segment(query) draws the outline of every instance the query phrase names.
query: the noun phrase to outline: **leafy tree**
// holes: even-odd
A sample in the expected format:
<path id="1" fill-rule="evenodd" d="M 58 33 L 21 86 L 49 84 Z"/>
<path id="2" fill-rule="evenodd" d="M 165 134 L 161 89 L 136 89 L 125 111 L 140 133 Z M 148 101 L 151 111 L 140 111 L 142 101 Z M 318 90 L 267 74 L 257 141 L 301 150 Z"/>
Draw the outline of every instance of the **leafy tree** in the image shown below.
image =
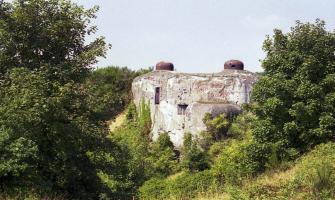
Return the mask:
<path id="1" fill-rule="evenodd" d="M 95 13 L 98 9 L 98 7 L 86 10 L 81 6 L 75 4 L 68 0 L 61 1 L 59 0 L 16 0 L 12 3 L 0 3 L 1 12 L 0 17 L 0 75 L 4 75 L 8 70 L 18 67 L 23 67 L 33 71 L 43 71 L 49 80 L 56 80 L 65 83 L 71 81 L 80 81 L 87 76 L 92 65 L 97 62 L 97 56 L 104 56 L 107 48 L 103 38 L 101 37 L 88 44 L 85 43 L 85 36 L 94 34 L 98 28 L 90 25 L 91 19 L 96 18 Z"/>
<path id="2" fill-rule="evenodd" d="M 170 137 L 168 134 L 169 133 L 163 132 L 165 133 L 161 133 L 158 138 L 153 144 L 152 148 L 158 150 L 158 151 L 162 151 L 168 148 L 171 149 L 175 148 L 174 147 L 173 143 L 171 142 Z"/>
<path id="3" fill-rule="evenodd" d="M 129 169 L 127 176 L 127 180 L 130 180 L 132 184 L 132 192 L 136 192 L 137 188 L 141 185 L 152 176 L 153 172 L 153 168 L 151 164 L 150 157 L 150 144 L 151 140 L 149 135 L 151 126 L 150 109 L 148 105 L 142 99 L 140 108 L 136 111 L 136 107 L 134 104 L 130 104 L 128 107 L 126 116 L 128 116 L 126 120 L 123 125 L 119 127 L 111 133 L 109 137 L 123 149 L 128 155 L 128 157 L 123 158 L 127 163 L 127 169 Z"/>
<path id="4" fill-rule="evenodd" d="M 245 111 L 233 120 L 228 131 L 230 136 L 230 137 L 225 140 L 214 143 L 209 150 L 209 154 L 213 163 L 212 168 L 211 168 L 220 183 L 239 184 L 244 178 L 252 176 L 264 171 L 265 165 L 269 159 L 270 155 L 270 147 L 266 144 L 256 142 L 252 135 L 252 129 L 256 119 L 255 115 L 249 112 Z"/>
<path id="5" fill-rule="evenodd" d="M 1 188 L 5 188 L 5 191 L 19 191 L 23 188 L 33 189 L 39 193 L 60 192 L 79 198 L 95 198 L 104 193 L 111 195 L 128 188 L 118 184 L 124 183 L 123 179 L 127 173 L 126 163 L 118 155 L 123 153 L 120 148 L 105 138 L 102 127 L 91 120 L 85 104 L 81 99 L 85 99 L 85 93 L 75 89 L 78 84 L 69 84 L 62 86 L 49 82 L 41 73 L 33 73 L 26 69 L 20 68 L 11 70 L 6 79 L 9 83 L 1 84 L 0 91 L 1 97 L 0 101 L 1 147 L 0 169 Z M 98 174 L 103 172 L 115 181 L 114 188 L 110 188 L 102 182 Z"/>
<path id="6" fill-rule="evenodd" d="M 151 149 L 151 154 L 150 159 L 153 166 L 154 175 L 166 177 L 174 172 L 176 172 L 178 163 L 177 162 L 177 156 L 174 150 L 174 146 L 170 139 L 168 133 L 161 133 L 156 141 L 152 144 Z"/>
<path id="7" fill-rule="evenodd" d="M 30 165 L 28 163 L 32 161 L 36 160 L 38 150 L 37 146 L 34 141 L 28 139 L 23 137 L 18 136 L 13 133 L 13 130 L 3 127 L 0 131 L 0 150 L 1 154 L 0 161 L 0 176 L 1 182 L 5 182 L 13 177 L 17 177 L 26 172 L 32 170 Z"/>
<path id="8" fill-rule="evenodd" d="M 96 199 L 103 196 L 113 196 L 122 195 L 130 191 L 130 184 L 127 180 L 128 168 L 127 158 L 128 154 L 121 147 L 107 139 L 105 129 L 96 121 L 87 101 L 89 92 L 82 83 L 89 73 L 91 67 L 96 61 L 97 56 L 103 56 L 106 48 L 103 38 L 99 38 L 89 44 L 85 44 L 85 37 L 95 32 L 96 27 L 90 25 L 91 19 L 96 18 L 94 14 L 97 8 L 86 10 L 82 7 L 65 0 L 18 0 L 11 3 L 0 3 L 0 10 L 0 126 L 0 185 L 1 193 L 17 193 L 23 191 L 34 191 L 39 195 L 54 193 L 61 193 L 67 195 L 71 198 L 86 199 Z"/>
<path id="9" fill-rule="evenodd" d="M 266 144 L 261 144 L 256 142 L 251 139 L 245 139 L 243 140 L 232 140 L 230 144 L 225 146 L 221 151 L 218 157 L 215 161 L 213 167 L 213 172 L 220 182 L 224 182 L 232 184 L 239 184 L 244 178 L 252 176 L 256 174 L 264 171 L 266 162 L 267 162 L 269 155 L 269 149 Z"/>
<path id="10" fill-rule="evenodd" d="M 257 102 L 254 107 L 254 111 L 258 118 L 258 121 L 253 130 L 254 137 L 257 142 L 274 144 L 281 154 L 280 157 L 286 157 L 287 148 L 295 148 L 301 151 L 305 151 L 317 144 L 334 138 L 335 128 L 335 60 L 335 32 L 327 32 L 324 21 L 316 20 L 315 24 L 297 22 L 295 27 L 291 28 L 291 32 L 285 34 L 280 30 L 275 29 L 273 37 L 268 37 L 265 41 L 263 47 L 267 55 L 262 64 L 264 71 L 263 75 L 254 86 L 252 96 L 253 101 Z"/>
<path id="11" fill-rule="evenodd" d="M 193 139 L 193 135 L 189 133 L 185 133 L 184 138 L 183 146 L 181 156 L 181 164 L 184 169 L 192 171 L 192 172 L 197 171 L 202 171 L 209 168 L 208 158 L 205 152 L 201 150 L 198 146 L 198 144 L 197 140 Z"/>
<path id="12" fill-rule="evenodd" d="M 121 68 L 117 67 L 107 67 L 105 68 L 100 68 L 92 72 L 85 81 L 85 85 L 89 90 L 90 97 L 89 100 L 90 109 L 95 112 L 95 118 L 98 120 L 109 120 L 113 118 L 118 114 L 123 111 L 130 102 L 132 97 L 131 92 L 131 84 L 133 80 L 138 74 L 138 72 L 129 69 L 125 67 Z"/>
<path id="13" fill-rule="evenodd" d="M 231 119 L 230 119 L 224 115 L 226 114 L 221 114 L 215 117 L 213 117 L 210 113 L 206 113 L 204 119 L 203 117 L 203 121 L 206 126 L 207 130 L 202 132 L 201 134 L 202 138 L 199 142 L 202 148 L 206 150 L 208 150 L 212 144 L 213 145 L 216 141 L 217 142 L 225 138 L 227 138 L 228 134 L 229 127 L 231 126 Z"/>

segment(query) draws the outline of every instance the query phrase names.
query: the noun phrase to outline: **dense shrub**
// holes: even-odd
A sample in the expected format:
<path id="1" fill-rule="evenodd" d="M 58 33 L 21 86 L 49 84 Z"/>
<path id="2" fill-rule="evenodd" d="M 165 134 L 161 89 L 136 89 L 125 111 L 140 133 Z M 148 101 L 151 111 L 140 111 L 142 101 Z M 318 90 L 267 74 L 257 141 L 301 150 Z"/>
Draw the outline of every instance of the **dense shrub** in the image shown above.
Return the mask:
<path id="1" fill-rule="evenodd" d="M 213 176 L 209 170 L 204 171 L 195 173 L 184 172 L 165 179 L 153 179 L 148 181 L 139 189 L 141 198 L 144 199 L 162 199 L 166 198 L 179 199 L 192 199 L 199 194 L 208 192 L 213 189 L 213 190 L 218 187 L 216 181 Z"/>
<path id="2" fill-rule="evenodd" d="M 167 192 L 167 184 L 165 179 L 161 178 L 152 178 L 144 183 L 139 189 L 140 194 L 140 198 L 145 200 L 158 199 L 165 199 L 169 197 L 170 195 L 168 190 Z"/>
<path id="3" fill-rule="evenodd" d="M 102 193 L 110 195 L 119 191 L 109 189 L 101 181 L 97 173 L 101 171 L 106 174 L 117 183 L 122 183 L 125 172 L 124 164 L 118 155 L 121 151 L 119 146 L 107 139 L 103 129 L 91 118 L 84 100 L 86 96 L 85 91 L 74 89 L 79 88 L 79 84 L 67 84 L 63 86 L 57 84 L 46 79 L 43 73 L 34 73 L 26 69 L 20 68 L 11 70 L 6 78 L 11 84 L 1 84 L 0 91 L 1 96 L 0 103 L 0 169 L 1 189 L 3 193 L 10 192 L 35 190 L 37 194 L 54 193 L 61 193 L 71 196 L 86 198 L 93 198 Z"/>
<path id="4" fill-rule="evenodd" d="M 137 189 L 146 181 L 150 179 L 154 182 L 158 178 L 162 178 L 178 171 L 179 169 L 178 158 L 174 149 L 173 143 L 171 142 L 168 133 L 161 133 L 156 141 L 151 140 L 150 132 L 151 124 L 150 109 L 148 103 L 142 99 L 137 108 L 134 104 L 129 104 L 126 115 L 126 119 L 122 125 L 114 130 L 109 136 L 114 142 L 121 146 L 126 154 L 121 156 L 126 160 L 129 171 L 127 178 L 132 189 L 132 193 L 136 195 Z"/>
<path id="5" fill-rule="evenodd" d="M 269 149 L 265 145 L 261 145 L 252 141 L 244 140 L 241 141 L 235 140 L 228 145 L 223 149 L 213 166 L 213 170 L 216 177 L 222 182 L 233 184 L 237 184 L 241 182 L 245 178 L 250 177 L 264 170 L 264 166 L 267 159 L 269 153 Z"/>
<path id="6" fill-rule="evenodd" d="M 264 72 L 260 78 L 254 86 L 252 93 L 252 98 L 256 103 L 253 109 L 260 123 L 256 123 L 253 132 L 255 140 L 260 143 L 277 143 L 280 152 L 284 152 L 288 149 L 294 148 L 301 152 L 307 151 L 317 144 L 331 140 L 335 131 L 334 120 L 335 109 L 334 105 L 335 61 L 334 50 L 335 52 L 335 32 L 327 32 L 324 21 L 316 20 L 315 24 L 297 22 L 295 27 L 292 27 L 290 33 L 284 33 L 280 30 L 275 29 L 273 37 L 268 37 L 265 41 L 263 47 L 267 55 L 262 64 Z"/>
<path id="7" fill-rule="evenodd" d="M 208 150 L 212 144 L 228 137 L 228 130 L 230 127 L 232 119 L 229 118 L 224 115 L 226 114 L 222 114 L 215 117 L 208 113 L 206 113 L 203 119 L 203 121 L 206 126 L 206 131 L 201 132 L 201 137 L 200 144 L 203 149 Z"/>
<path id="8" fill-rule="evenodd" d="M 140 107 L 137 111 L 133 104 L 130 104 L 127 110 L 127 115 L 128 117 L 125 122 L 111 133 L 110 132 L 109 138 L 120 146 L 129 156 L 123 158 L 127 163 L 129 171 L 127 178 L 132 182 L 132 191 L 135 192 L 140 185 L 145 181 L 150 178 L 151 174 L 153 173 L 153 169 L 149 159 L 150 155 L 150 145 L 151 139 L 149 134 L 151 125 L 150 110 L 147 104 L 142 100 Z"/>
<path id="9" fill-rule="evenodd" d="M 198 140 L 191 135 L 193 134 L 187 133 L 184 134 L 184 139 L 183 146 L 181 154 L 181 166 L 186 170 L 194 172 L 197 171 L 201 171 L 209 168 L 209 160 L 208 156 L 205 151 L 201 150 L 198 143 Z"/>
<path id="10" fill-rule="evenodd" d="M 295 162 L 283 169 L 272 170 L 256 178 L 250 179 L 239 187 L 229 187 L 227 190 L 232 197 L 234 196 L 246 199 L 296 199 L 300 200 L 307 199 L 335 199 L 335 155 L 334 157 L 335 147 L 334 143 L 327 143 L 316 146 L 312 151 L 307 153 Z"/>
<path id="11" fill-rule="evenodd" d="M 165 177 L 177 171 L 179 167 L 178 166 L 178 158 L 174 149 L 174 146 L 170 139 L 168 133 L 161 133 L 157 139 L 157 140 L 153 142 L 150 148 L 150 155 L 149 159 L 152 166 L 153 172 L 152 170 L 153 176 L 161 176 Z"/>
<path id="12" fill-rule="evenodd" d="M 133 71 L 125 67 L 120 68 L 120 67 L 113 66 L 111 67 L 100 68 L 95 70 L 89 74 L 85 81 L 85 87 L 87 87 L 89 91 L 89 96 L 88 100 L 90 108 L 94 113 L 94 118 L 97 120 L 109 120 L 114 118 L 118 114 L 125 110 L 127 105 L 129 104 L 132 98 L 131 89 L 131 84 L 134 78 L 142 74 L 150 71 L 152 69 Z"/>
<path id="13" fill-rule="evenodd" d="M 89 106 L 89 92 L 83 83 L 89 74 L 99 56 L 104 56 L 108 48 L 101 36 L 89 42 L 85 41 L 86 36 L 94 34 L 97 29 L 91 22 L 98 8 L 86 9 L 68 0 L 16 0 L 8 2 L 0 1 L 0 151 L 0 193 L 5 195 L 18 194 L 20 199 L 28 198 L 30 192 L 41 198 L 50 194 L 64 194 L 67 198 L 86 199 L 97 199 L 101 196 L 109 197 L 129 190 L 128 183 L 126 176 L 128 168 L 122 157 L 123 152 L 120 146 L 106 138 L 107 132 L 95 117 Z M 109 182 L 102 181 L 102 177 L 108 177 Z"/>

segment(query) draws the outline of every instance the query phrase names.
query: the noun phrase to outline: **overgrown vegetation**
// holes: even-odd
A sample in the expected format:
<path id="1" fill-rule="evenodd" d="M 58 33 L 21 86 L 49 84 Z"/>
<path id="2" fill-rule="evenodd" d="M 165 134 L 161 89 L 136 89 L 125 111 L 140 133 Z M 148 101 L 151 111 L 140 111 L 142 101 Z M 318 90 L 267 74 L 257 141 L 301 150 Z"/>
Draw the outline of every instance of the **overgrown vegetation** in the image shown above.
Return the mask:
<path id="1" fill-rule="evenodd" d="M 193 164 L 197 166 L 210 164 L 208 174 L 213 180 L 215 191 L 212 195 L 204 194 L 196 187 L 189 191 L 183 193 L 171 192 L 171 187 L 175 191 L 186 189 L 186 185 L 175 189 L 176 180 L 181 184 L 184 180 L 155 179 L 148 181 L 140 189 L 141 194 L 144 199 L 191 199 L 196 198 L 231 199 L 334 199 L 334 175 L 333 156 L 334 145 L 331 141 L 334 137 L 335 128 L 334 124 L 335 104 L 333 97 L 335 93 L 334 83 L 335 79 L 335 33 L 326 31 L 324 21 L 317 20 L 314 24 L 298 22 L 287 35 L 276 29 L 272 38 L 268 37 L 264 43 L 264 49 L 267 55 L 263 63 L 264 71 L 255 85 L 252 94 L 252 103 L 243 107 L 245 111 L 236 118 L 232 119 L 222 115 L 215 117 L 207 114 L 204 119 L 207 129 L 192 147 L 209 159 L 199 159 L 199 155 L 194 157 Z M 206 183 L 207 178 L 200 176 L 203 172 L 196 170 L 191 170 L 191 176 L 201 178 L 194 181 L 189 180 L 191 185 L 199 183 Z M 184 149 L 192 146 L 189 139 L 191 135 L 186 134 Z M 213 189 L 205 188 L 212 194 Z M 206 168 L 196 168 L 201 170 Z M 193 160 L 189 158 L 185 160 Z"/>
<path id="2" fill-rule="evenodd" d="M 144 69 L 136 71 L 133 71 L 125 67 L 121 68 L 115 66 L 96 69 L 85 79 L 85 87 L 88 88 L 89 97 L 88 100 L 89 104 L 89 108 L 94 112 L 94 119 L 105 121 L 113 119 L 115 116 L 125 110 L 127 105 L 129 104 L 132 98 L 131 89 L 131 84 L 134 78 L 142 74 L 149 72 L 152 69 Z"/>
<path id="3" fill-rule="evenodd" d="M 253 110 L 256 114 L 258 118 L 258 122 L 256 126 L 253 130 L 253 135 L 258 142 L 275 145 L 279 152 L 278 157 L 281 159 L 287 159 L 291 156 L 287 150 L 292 151 L 304 152 L 309 150 L 315 145 L 333 139 L 335 128 L 334 124 L 335 102 L 334 94 L 335 72 L 334 52 L 335 48 L 335 33 L 325 31 L 325 22 L 317 20 L 315 24 L 305 24 L 298 22 L 290 33 L 284 34 L 279 30 L 275 30 L 273 38 L 268 38 L 264 43 L 263 48 L 267 54 L 266 58 L 263 62 L 264 73 L 255 85 L 252 95 L 255 102 L 257 102 Z"/>
<path id="4" fill-rule="evenodd" d="M 167 133 L 161 133 L 157 140 L 153 142 L 151 139 L 150 131 L 151 125 L 150 109 L 147 102 L 142 100 L 137 110 L 134 104 L 130 104 L 127 110 L 127 118 L 123 125 L 116 129 L 110 134 L 109 138 L 120 146 L 126 152 L 128 152 L 128 157 L 126 159 L 129 171 L 127 179 L 131 184 L 132 192 L 128 194 L 129 199 L 131 197 L 137 196 L 137 189 L 146 181 L 152 178 L 163 178 L 175 173 L 179 170 L 176 152 L 170 139 Z"/>
<path id="5" fill-rule="evenodd" d="M 128 174 L 127 152 L 114 142 L 106 138 L 107 132 L 102 122 L 103 116 L 114 117 L 129 101 L 129 92 L 130 82 L 138 74 L 127 69 L 109 68 L 91 73 L 92 65 L 95 64 L 98 56 L 104 56 L 107 46 L 101 37 L 88 44 L 85 43 L 85 37 L 92 34 L 96 31 L 96 27 L 90 25 L 90 21 L 95 17 L 96 8 L 86 10 L 82 7 L 67 1 L 21 0 L 10 3 L 1 2 L 0 11 L 0 114 L 0 192 L 2 197 L 23 199 L 28 198 L 41 198 L 54 196 L 67 199 L 94 199 L 110 197 L 132 191 L 126 179 Z M 105 92 L 107 97 L 112 103 L 107 105 L 105 100 L 96 98 L 99 93 Z M 114 107 L 106 113 L 101 111 L 108 106 Z M 126 78 L 118 79 L 118 75 L 125 72 Z M 117 82 L 106 83 L 114 78 Z M 98 82 L 96 78 L 107 78 Z M 108 176 L 108 182 L 104 181 Z"/>
<path id="6" fill-rule="evenodd" d="M 244 112 L 237 116 L 215 115 L 207 114 L 203 120 L 208 129 L 201 133 L 185 133 L 183 148 L 175 150 L 168 133 L 160 133 L 158 139 L 152 142 L 150 103 L 143 100 L 137 107 L 131 103 L 130 89 L 132 80 L 137 76 L 150 70 L 133 71 L 127 68 L 109 67 L 92 71 L 92 67 L 97 61 L 97 57 L 104 56 L 108 46 L 102 37 L 85 44 L 85 36 L 94 34 L 97 28 L 90 24 L 98 8 L 86 9 L 67 0 L 17 0 L 12 3 L 0 2 L 0 198 L 11 199 L 39 199 L 48 198 L 69 199 L 192 199 L 196 198 L 265 199 L 335 199 L 335 146 L 333 142 L 335 129 L 335 33 L 326 31 L 324 21 L 317 20 L 314 24 L 298 22 L 287 34 L 275 29 L 273 36 L 266 39 L 263 46 L 267 55 L 263 62 L 264 71 L 254 87 L 251 104 L 244 106 Z M 109 133 L 105 122 L 114 118 L 126 109 L 126 122 Z"/>
<path id="7" fill-rule="evenodd" d="M 213 176 L 210 171 L 206 170 L 207 171 L 197 172 L 199 173 L 182 172 L 164 179 L 154 178 L 146 182 L 140 189 L 141 199 L 170 199 L 168 198 L 177 199 L 193 199 L 199 194 L 208 192 L 209 190 L 213 190 L 217 187 Z"/>
<path id="8" fill-rule="evenodd" d="M 274 170 L 271 170 L 255 178 L 245 180 L 241 186 L 233 188 L 231 187 L 226 189 L 229 196 L 233 199 L 291 199 L 335 199 L 334 186 L 335 182 L 334 177 L 334 143 L 330 142 L 331 143 L 322 144 L 317 146 L 309 153 L 308 153 L 297 160 L 291 165 L 284 168 L 278 168 Z"/>

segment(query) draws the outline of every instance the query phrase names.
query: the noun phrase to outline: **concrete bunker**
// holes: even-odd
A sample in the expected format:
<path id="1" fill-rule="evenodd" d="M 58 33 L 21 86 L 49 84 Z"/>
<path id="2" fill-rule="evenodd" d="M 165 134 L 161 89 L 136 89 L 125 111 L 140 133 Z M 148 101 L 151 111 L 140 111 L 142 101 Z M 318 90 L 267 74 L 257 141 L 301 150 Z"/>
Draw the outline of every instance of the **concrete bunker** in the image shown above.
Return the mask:
<path id="1" fill-rule="evenodd" d="M 199 134 L 206 129 L 203 119 L 205 113 L 210 113 L 213 117 L 223 113 L 228 117 L 233 117 L 241 111 L 240 105 L 249 102 L 251 89 L 257 78 L 255 74 L 244 70 L 244 65 L 241 61 L 235 60 L 226 61 L 223 71 L 216 73 L 186 73 L 174 71 L 173 63 L 161 62 L 157 63 L 155 70 L 134 79 L 132 87 L 134 102 L 139 107 L 142 98 L 149 102 L 152 125 L 152 140 L 157 139 L 159 134 L 163 132 L 168 132 L 172 142 L 177 148 L 182 146 L 184 133 L 189 132 L 195 135 Z"/>
<path id="2" fill-rule="evenodd" d="M 155 103 L 156 105 L 160 103 L 160 87 L 155 87 Z"/>
<path id="3" fill-rule="evenodd" d="M 158 62 L 156 65 L 156 70 L 161 70 L 170 71 L 174 71 L 174 67 L 173 63 L 169 62 L 161 61 L 162 62 Z"/>
<path id="4" fill-rule="evenodd" d="M 187 104 L 178 104 L 177 107 L 177 111 L 178 115 L 185 115 L 186 114 L 186 110 L 188 106 Z"/>
<path id="5" fill-rule="evenodd" d="M 226 61 L 224 65 L 224 69 L 226 70 L 227 69 L 240 70 L 244 70 L 244 63 L 238 60 L 228 60 L 230 61 Z"/>

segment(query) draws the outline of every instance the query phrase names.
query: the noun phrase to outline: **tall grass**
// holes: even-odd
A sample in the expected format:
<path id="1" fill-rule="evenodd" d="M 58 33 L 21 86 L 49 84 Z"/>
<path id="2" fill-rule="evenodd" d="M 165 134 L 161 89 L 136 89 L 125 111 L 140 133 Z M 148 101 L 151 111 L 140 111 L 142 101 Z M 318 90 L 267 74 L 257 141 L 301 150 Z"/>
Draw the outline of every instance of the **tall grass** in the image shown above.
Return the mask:
<path id="1" fill-rule="evenodd" d="M 324 193 L 327 193 L 329 195 L 334 192 L 334 188 L 333 173 L 333 169 L 331 164 L 329 163 L 322 163 L 322 164 L 316 167 L 316 173 L 312 178 L 312 186 L 313 192 L 316 197 L 319 197 L 321 193 L 321 195 L 327 195 Z"/>

